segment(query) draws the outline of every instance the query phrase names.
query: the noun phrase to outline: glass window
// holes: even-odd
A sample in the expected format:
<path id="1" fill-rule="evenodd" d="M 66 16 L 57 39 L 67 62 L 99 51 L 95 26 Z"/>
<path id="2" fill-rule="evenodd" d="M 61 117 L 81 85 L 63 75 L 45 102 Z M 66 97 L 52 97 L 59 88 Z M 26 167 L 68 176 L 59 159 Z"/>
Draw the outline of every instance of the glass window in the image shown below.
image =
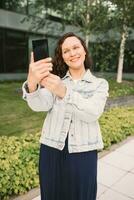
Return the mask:
<path id="1" fill-rule="evenodd" d="M 27 62 L 28 60 L 28 36 L 24 33 L 13 31 L 7 31 L 5 35 L 5 46 L 6 64 L 6 72 L 25 72 L 28 64 Z"/>
<path id="2" fill-rule="evenodd" d="M 0 44 L 3 44 L 1 45 L 0 46 L 0 72 L 3 73 L 13 73 L 22 72 L 26 72 L 28 67 L 28 37 L 27 33 L 16 31 L 4 29 L 0 29 Z"/>
<path id="3" fill-rule="evenodd" d="M 0 8 L 4 8 L 3 3 L 4 5 L 4 0 L 1 0 L 0 3 Z"/>
<path id="4" fill-rule="evenodd" d="M 0 45 L 1 43 L 0 48 L 0 72 L 4 72 L 4 53 L 3 49 L 4 39 L 4 35 L 3 30 L 0 30 Z"/>

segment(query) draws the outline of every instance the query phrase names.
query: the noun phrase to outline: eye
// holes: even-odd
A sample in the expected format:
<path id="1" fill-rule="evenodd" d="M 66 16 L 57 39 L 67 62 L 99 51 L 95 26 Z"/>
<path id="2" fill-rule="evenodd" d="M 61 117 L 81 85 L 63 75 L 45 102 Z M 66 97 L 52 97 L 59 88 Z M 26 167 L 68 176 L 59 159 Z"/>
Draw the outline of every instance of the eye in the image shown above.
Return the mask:
<path id="1" fill-rule="evenodd" d="M 74 49 L 78 49 L 80 47 L 78 46 L 74 46 Z"/>
<path id="2" fill-rule="evenodd" d="M 65 54 L 70 51 L 68 50 L 63 51 L 64 55 Z"/>

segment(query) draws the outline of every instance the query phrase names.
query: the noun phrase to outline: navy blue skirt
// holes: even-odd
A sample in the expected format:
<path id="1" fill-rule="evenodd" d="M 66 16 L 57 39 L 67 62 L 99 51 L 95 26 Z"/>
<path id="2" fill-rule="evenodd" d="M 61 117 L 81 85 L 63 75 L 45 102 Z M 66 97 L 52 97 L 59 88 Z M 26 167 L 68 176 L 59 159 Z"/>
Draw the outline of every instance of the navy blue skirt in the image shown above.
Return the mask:
<path id="1" fill-rule="evenodd" d="M 68 150 L 68 138 L 67 136 L 64 149 L 61 151 L 55 148 L 53 148 L 43 144 L 42 143 L 40 149 L 39 172 L 40 184 L 41 196 L 41 200 L 96 200 L 97 188 L 97 150 L 90 151 L 86 152 L 74 153 L 69 153 Z"/>

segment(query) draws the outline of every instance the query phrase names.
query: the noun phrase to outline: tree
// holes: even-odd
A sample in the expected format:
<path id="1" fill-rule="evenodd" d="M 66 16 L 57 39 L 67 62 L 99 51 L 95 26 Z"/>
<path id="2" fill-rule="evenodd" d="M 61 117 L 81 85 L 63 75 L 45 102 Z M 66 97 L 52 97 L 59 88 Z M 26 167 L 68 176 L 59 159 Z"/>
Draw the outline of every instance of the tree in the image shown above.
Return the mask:
<path id="1" fill-rule="evenodd" d="M 117 1 L 119 0 L 74 0 L 76 1 L 70 0 L 39 0 L 41 1 L 36 0 L 33 2 L 33 0 L 29 0 L 29 5 L 34 4 L 34 7 L 38 8 L 36 11 L 41 14 L 38 14 L 39 17 L 35 19 L 34 16 L 34 23 L 38 24 L 37 29 L 42 28 L 47 22 L 49 26 L 51 21 L 45 20 L 50 18 L 51 14 L 55 13 L 60 16 L 61 21 L 64 26 L 67 23 L 74 25 L 79 28 L 80 32 L 84 34 L 87 46 L 87 48 L 89 43 L 91 34 L 96 36 L 101 33 L 103 34 L 107 32 L 111 29 L 115 29 L 113 30 L 120 32 L 121 36 L 119 59 L 118 66 L 117 81 L 121 83 L 122 77 L 123 65 L 124 59 L 124 55 L 126 40 L 129 34 L 130 27 L 132 26 L 133 20 L 133 15 L 134 5 L 133 0 L 123 0 Z"/>
<path id="2" fill-rule="evenodd" d="M 108 4 L 103 5 L 103 0 L 74 0 L 76 1 L 70 0 L 33 0 L 29 0 L 29 9 L 30 7 L 34 7 L 32 15 L 33 15 L 31 18 L 31 14 L 27 16 L 26 20 L 32 19 L 33 24 L 32 29 L 37 30 L 38 30 L 44 26 L 44 25 L 49 26 L 51 22 L 47 20 L 52 18 L 50 17 L 54 14 L 58 15 L 60 21 L 62 25 L 63 31 L 66 24 L 71 24 L 74 26 L 78 27 L 80 31 L 84 34 L 86 42 L 87 48 L 90 39 L 90 35 L 92 34 L 96 34 L 99 32 L 103 32 L 103 30 L 107 28 L 105 28 L 107 23 L 108 9 Z M 34 16 L 38 16 L 36 19 Z"/>
<path id="3" fill-rule="evenodd" d="M 17 0 L 1 0 L 0 3 L 0 8 L 2 8 L 13 11 L 17 11 L 17 12 L 21 11 L 22 13 L 22 10 L 25 15 L 27 12 L 27 8 L 26 10 L 27 5 L 27 1 L 21 0 L 15 1 Z"/>
<path id="4" fill-rule="evenodd" d="M 55 19 L 57 17 L 59 21 L 63 23 L 62 21 L 63 17 L 63 11 L 67 4 L 73 0 L 70 0 L 36 0 L 29 0 L 28 3 L 28 14 L 22 21 L 22 22 L 31 20 L 32 26 L 31 25 L 30 29 L 36 31 L 43 28 L 44 26 L 47 27 L 51 26 L 51 18 L 52 20 L 54 15 Z"/>
<path id="5" fill-rule="evenodd" d="M 121 83 L 122 82 L 123 68 L 125 49 L 126 41 L 129 35 L 131 29 L 129 28 L 133 27 L 134 29 L 134 5 L 133 0 L 111 0 L 111 2 L 114 6 L 114 20 L 116 20 L 116 30 L 118 30 L 119 31 L 121 36 L 120 45 L 119 55 L 118 62 L 117 78 L 117 82 Z"/>
<path id="6" fill-rule="evenodd" d="M 62 14 L 66 20 L 77 27 L 79 27 L 79 30 L 84 34 L 87 47 L 88 47 L 88 42 L 89 44 L 91 34 L 97 34 L 104 31 L 104 29 L 106 29 L 107 20 L 108 16 L 108 4 L 105 4 L 104 6 L 103 0 L 75 0 L 71 5 L 71 3 L 67 5 L 65 9 L 63 10 L 64 14 Z"/>

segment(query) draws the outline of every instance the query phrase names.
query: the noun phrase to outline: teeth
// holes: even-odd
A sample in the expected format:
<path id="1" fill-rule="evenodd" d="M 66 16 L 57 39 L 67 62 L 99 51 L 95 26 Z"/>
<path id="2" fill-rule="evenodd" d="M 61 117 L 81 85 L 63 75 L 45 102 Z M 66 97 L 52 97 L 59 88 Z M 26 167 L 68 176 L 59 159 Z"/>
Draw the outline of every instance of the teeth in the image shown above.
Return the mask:
<path id="1" fill-rule="evenodd" d="M 70 61 L 75 61 L 79 59 L 77 58 L 73 59 Z"/>

